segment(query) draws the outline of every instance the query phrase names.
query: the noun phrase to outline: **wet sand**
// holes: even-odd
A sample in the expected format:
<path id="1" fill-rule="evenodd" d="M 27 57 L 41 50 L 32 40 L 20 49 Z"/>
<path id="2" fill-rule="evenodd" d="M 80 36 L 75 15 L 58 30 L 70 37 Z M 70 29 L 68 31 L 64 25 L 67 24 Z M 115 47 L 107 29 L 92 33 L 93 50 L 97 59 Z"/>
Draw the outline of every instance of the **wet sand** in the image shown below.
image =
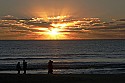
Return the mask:
<path id="1" fill-rule="evenodd" d="M 12 74 L 0 74 L 0 83 L 124 83 L 125 81 L 125 75 L 121 74 L 123 75 L 90 75 L 82 74 L 84 75 L 80 74 L 72 74 L 62 75 L 64 74 L 60 75 L 59 74 L 57 75 L 38 74 L 29 74 L 25 75 L 21 74 L 22 75 Z"/>

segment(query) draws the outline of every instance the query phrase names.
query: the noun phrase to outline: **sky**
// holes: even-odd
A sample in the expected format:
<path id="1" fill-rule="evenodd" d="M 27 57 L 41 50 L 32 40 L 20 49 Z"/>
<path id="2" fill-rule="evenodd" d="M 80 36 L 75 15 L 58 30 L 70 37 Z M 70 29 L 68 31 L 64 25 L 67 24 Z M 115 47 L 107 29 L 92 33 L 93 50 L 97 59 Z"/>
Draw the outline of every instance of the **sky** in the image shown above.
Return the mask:
<path id="1" fill-rule="evenodd" d="M 87 18 L 94 17 L 103 19 L 111 19 L 109 20 L 107 25 L 95 26 L 96 24 L 94 23 L 90 26 L 86 28 L 85 27 L 79 28 L 71 28 L 73 29 L 61 28 L 60 31 L 62 33 L 58 33 L 54 31 L 52 32 L 42 31 L 44 30 L 48 30 L 53 31 L 46 27 L 43 28 L 43 27 L 35 25 L 32 26 L 24 24 L 17 26 L 10 24 L 10 26 L 6 25 L 6 22 L 4 26 L 0 21 L 0 40 L 51 40 L 55 39 L 54 40 L 60 39 L 58 40 L 65 39 L 125 39 L 125 0 L 0 0 L 0 17 L 6 16 L 7 15 L 11 15 L 19 18 L 30 17 L 41 17 L 54 16 L 61 15 L 63 16 L 68 15 L 78 17 L 89 17 Z M 105 23 L 105 21 L 103 20 L 102 19 L 100 23 Z M 123 19 L 124 20 L 119 20 L 119 19 Z M 114 19 L 116 20 L 111 20 Z"/>
<path id="2" fill-rule="evenodd" d="M 125 12 L 125 4 L 124 6 L 125 0 L 0 0 L 0 15 L 6 15 L 10 14 L 16 16 L 32 16 L 41 15 L 46 12 L 48 14 L 52 14 L 62 13 L 75 15 L 85 17 L 94 17 L 117 18 L 124 18 Z"/>

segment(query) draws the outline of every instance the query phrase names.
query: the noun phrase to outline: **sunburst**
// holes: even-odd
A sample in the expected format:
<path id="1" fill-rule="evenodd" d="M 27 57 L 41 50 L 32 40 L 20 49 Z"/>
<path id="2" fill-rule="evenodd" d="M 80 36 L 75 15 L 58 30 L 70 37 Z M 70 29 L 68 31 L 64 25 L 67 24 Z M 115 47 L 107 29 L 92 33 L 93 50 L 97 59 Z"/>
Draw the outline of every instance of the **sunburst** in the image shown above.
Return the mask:
<path id="1" fill-rule="evenodd" d="M 57 28 L 54 28 L 50 29 L 48 33 L 53 36 L 60 34 L 59 33 L 59 29 Z"/>

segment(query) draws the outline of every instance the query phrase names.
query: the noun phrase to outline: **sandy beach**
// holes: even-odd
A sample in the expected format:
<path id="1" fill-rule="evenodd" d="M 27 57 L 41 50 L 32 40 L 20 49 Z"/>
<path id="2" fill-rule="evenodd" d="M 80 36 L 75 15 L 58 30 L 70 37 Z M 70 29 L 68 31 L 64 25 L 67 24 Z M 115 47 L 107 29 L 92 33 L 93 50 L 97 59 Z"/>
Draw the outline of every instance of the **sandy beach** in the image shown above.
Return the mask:
<path id="1" fill-rule="evenodd" d="M 65 74 L 59 75 L 55 75 L 39 74 L 29 74 L 25 75 L 21 74 L 22 75 L 12 74 L 0 74 L 0 83 L 124 83 L 125 79 L 124 80 L 125 76 L 125 75 L 121 74 L 123 75 L 87 75 L 73 74 L 69 74 L 65 75 L 67 74 L 63 75 Z"/>

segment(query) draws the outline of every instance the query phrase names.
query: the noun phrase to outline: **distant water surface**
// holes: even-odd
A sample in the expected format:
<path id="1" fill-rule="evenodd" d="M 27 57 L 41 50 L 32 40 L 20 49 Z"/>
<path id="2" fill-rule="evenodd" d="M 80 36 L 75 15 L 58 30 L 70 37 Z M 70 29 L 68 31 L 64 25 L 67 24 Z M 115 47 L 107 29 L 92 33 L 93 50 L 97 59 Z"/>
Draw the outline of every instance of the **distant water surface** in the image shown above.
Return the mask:
<path id="1" fill-rule="evenodd" d="M 16 73 L 15 68 L 15 64 L 16 66 L 17 62 L 21 62 L 21 65 L 24 58 L 28 63 L 28 73 L 39 73 L 43 74 L 47 73 L 47 64 L 48 60 L 53 60 L 54 62 L 54 73 L 57 74 L 84 74 L 82 73 L 91 74 L 114 74 L 125 73 L 125 40 L 68 40 L 60 41 L 57 40 L 53 41 L 0 41 L 0 73 Z"/>

